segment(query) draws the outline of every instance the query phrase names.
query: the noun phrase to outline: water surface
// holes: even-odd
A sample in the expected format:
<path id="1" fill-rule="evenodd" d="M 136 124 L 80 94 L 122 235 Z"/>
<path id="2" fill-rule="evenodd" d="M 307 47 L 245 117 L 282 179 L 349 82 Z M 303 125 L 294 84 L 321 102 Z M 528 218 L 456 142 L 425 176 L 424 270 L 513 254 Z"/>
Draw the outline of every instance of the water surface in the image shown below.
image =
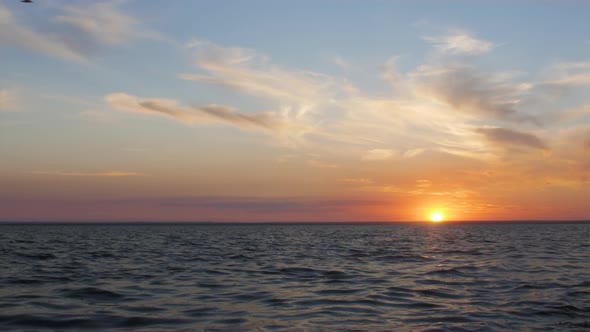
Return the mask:
<path id="1" fill-rule="evenodd" d="M 0 225 L 0 330 L 45 330 L 79 329 L 221 331 L 539 331 L 590 331 L 590 224 L 368 225 L 325 225 Z"/>

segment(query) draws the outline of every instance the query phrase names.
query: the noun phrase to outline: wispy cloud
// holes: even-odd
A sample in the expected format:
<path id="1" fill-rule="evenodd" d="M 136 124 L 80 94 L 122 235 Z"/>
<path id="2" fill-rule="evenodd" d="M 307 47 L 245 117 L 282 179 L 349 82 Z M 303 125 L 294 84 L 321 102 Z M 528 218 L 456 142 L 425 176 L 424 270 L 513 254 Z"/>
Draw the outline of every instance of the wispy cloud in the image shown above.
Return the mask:
<path id="1" fill-rule="evenodd" d="M 367 161 L 376 161 L 392 159 L 395 155 L 395 152 L 389 149 L 372 149 L 368 151 L 362 156 L 362 160 Z"/>
<path id="2" fill-rule="evenodd" d="M 573 87 L 590 85 L 590 62 L 564 62 L 555 65 L 551 68 L 552 78 L 542 83 L 546 85 L 569 87 Z"/>
<path id="3" fill-rule="evenodd" d="M 122 93 L 118 93 L 105 96 L 105 101 L 113 108 L 117 110 L 148 114 L 163 115 L 184 123 L 192 125 L 223 124 L 232 126 L 241 129 L 254 130 L 270 132 L 279 132 L 283 125 L 280 119 L 276 117 L 274 113 L 267 112 L 249 113 L 242 113 L 231 107 L 220 105 L 213 105 L 186 107 L 179 106 L 176 101 L 165 99 L 143 99 Z"/>
<path id="4" fill-rule="evenodd" d="M 139 32 L 137 20 L 119 10 L 118 6 L 119 2 L 101 2 L 86 6 L 77 6 L 73 5 L 58 7 L 62 13 L 52 17 L 47 17 L 44 28 L 35 29 L 34 25 L 28 24 L 19 19 L 6 7 L 0 3 L 0 44 L 9 45 L 27 49 L 50 56 L 72 61 L 84 63 L 89 61 L 90 57 L 101 45 L 120 45 L 133 38 L 147 35 L 148 33 Z"/>
<path id="5" fill-rule="evenodd" d="M 439 67 L 425 65 L 406 73 L 398 72 L 395 67 L 399 57 L 391 57 L 383 68 L 383 74 L 396 90 L 389 96 L 372 96 L 355 87 L 346 79 L 333 77 L 325 74 L 283 67 L 273 64 L 268 57 L 253 50 L 236 47 L 224 47 L 208 41 L 195 40 L 187 45 L 185 49 L 194 53 L 194 62 L 197 72 L 180 74 L 181 79 L 226 87 L 238 93 L 266 99 L 277 104 L 270 112 L 239 110 L 226 106 L 212 105 L 189 107 L 181 106 L 179 101 L 162 99 L 144 99 L 121 93 L 108 95 L 105 99 L 114 109 L 169 116 L 187 124 L 223 124 L 245 129 L 262 131 L 281 137 L 288 137 L 289 141 L 310 146 L 339 144 L 342 149 L 349 149 L 343 145 L 391 145 L 390 151 L 404 151 L 441 148 L 460 153 L 473 148 L 473 142 L 466 138 L 474 135 L 470 127 L 464 121 L 477 120 L 482 117 L 512 121 L 524 121 L 530 118 L 514 109 L 519 97 L 526 92 L 527 86 L 515 84 L 467 68 Z M 358 157 L 363 160 L 387 159 L 395 157 L 387 152 L 377 150 Z"/>
<path id="6" fill-rule="evenodd" d="M 536 149 L 541 149 L 545 150 L 548 149 L 547 145 L 538 137 L 532 134 L 504 128 L 477 128 L 476 131 L 484 136 L 489 141 L 494 144 L 504 147 L 518 146 Z"/>
<path id="7" fill-rule="evenodd" d="M 329 169 L 339 168 L 340 166 L 336 164 L 323 161 L 315 159 L 310 159 L 312 160 L 308 160 L 307 164 L 312 167 L 316 168 Z"/>
<path id="8" fill-rule="evenodd" d="M 334 83 L 332 78 L 326 75 L 308 71 L 287 69 L 271 64 L 268 57 L 259 54 L 252 50 L 234 47 L 223 47 L 210 42 L 196 40 L 187 46 L 195 52 L 194 66 L 206 74 L 182 74 L 178 76 L 182 79 L 222 85 L 242 93 L 274 100 L 287 104 L 295 104 L 299 107 L 294 111 L 302 115 L 318 101 L 329 95 Z"/>
<path id="9" fill-rule="evenodd" d="M 121 12 L 117 7 L 117 2 L 101 2 L 86 6 L 65 6 L 63 15 L 56 16 L 53 21 L 64 24 L 83 34 L 85 38 L 89 37 L 100 43 L 114 45 L 118 45 L 123 43 L 130 39 L 139 35 L 139 33 L 136 29 L 138 22 L 135 18 Z"/>
<path id="10" fill-rule="evenodd" d="M 349 70 L 353 67 L 351 63 L 342 57 L 340 56 L 334 56 L 332 59 L 332 63 L 344 70 Z"/>
<path id="11" fill-rule="evenodd" d="M 404 70 L 403 57 L 393 56 L 386 60 L 379 74 L 393 88 L 387 93 L 376 95 L 352 85 L 348 79 L 273 64 L 268 57 L 253 50 L 236 47 L 225 47 L 206 41 L 193 41 L 184 50 L 193 53 L 195 72 L 180 74 L 179 78 L 195 82 L 220 86 L 241 94 L 264 99 L 276 104 L 264 112 L 220 105 L 184 106 L 180 100 L 142 98 L 123 93 L 110 94 L 104 99 L 115 110 L 165 116 L 192 125 L 226 125 L 245 130 L 261 132 L 277 137 L 295 137 L 299 148 L 306 153 L 303 162 L 313 169 L 337 169 L 343 172 L 347 169 L 341 157 L 346 156 L 363 167 L 372 167 L 370 160 L 427 170 L 435 159 L 437 167 L 453 172 L 494 165 L 510 151 L 543 150 L 548 154 L 544 164 L 555 163 L 548 155 L 554 152 L 554 137 L 546 133 L 557 125 L 548 119 L 531 100 L 544 96 L 540 86 L 550 81 L 557 81 L 585 71 L 587 66 L 583 63 L 565 65 L 551 72 L 550 79 L 535 81 L 525 74 L 504 71 L 482 70 L 471 56 L 480 55 L 493 50 L 494 44 L 464 32 L 455 32 L 437 40 L 429 39 L 434 45 L 433 53 L 423 64 Z M 364 184 L 362 190 L 394 193 L 416 191 L 415 183 L 403 186 L 393 182 L 384 186 L 376 180 L 372 185 Z M 485 186 L 480 178 L 474 177 L 465 186 Z M 523 165 L 529 161 L 524 158 L 540 158 L 539 154 L 523 154 Z M 587 112 L 583 109 L 571 116 L 580 120 Z M 369 173 L 351 175 L 355 178 L 373 178 Z M 448 188 L 437 188 L 435 192 L 449 192 Z M 528 129 L 512 130 L 517 125 Z M 526 169 L 522 164 L 514 169 Z M 454 193 L 464 188 L 453 188 Z"/>
<path id="12" fill-rule="evenodd" d="M 428 65 L 420 68 L 412 75 L 416 88 L 416 92 L 422 96 L 447 105 L 458 111 L 487 117 L 491 119 L 539 124 L 539 120 L 532 116 L 521 112 L 517 108 L 532 88 L 532 84 L 524 83 L 515 83 L 509 80 L 511 75 L 480 72 L 472 66 L 462 65 L 432 66 Z"/>
<path id="13" fill-rule="evenodd" d="M 419 188 L 428 188 L 432 186 L 432 181 L 425 179 L 418 179 L 420 180 L 416 180 L 416 184 L 415 186 Z"/>
<path id="14" fill-rule="evenodd" d="M 556 136 L 555 150 L 562 159 L 572 162 L 581 163 L 587 165 L 588 172 L 590 169 L 590 124 L 586 123 L 582 123 L 577 125 L 565 128 L 559 131 Z"/>
<path id="15" fill-rule="evenodd" d="M 436 50 L 442 53 L 454 55 L 462 54 L 471 55 L 478 55 L 486 53 L 492 50 L 494 46 L 493 43 L 482 39 L 478 39 L 468 32 L 460 30 L 454 30 L 444 35 L 423 37 L 424 40 L 432 43 Z"/>
<path id="16" fill-rule="evenodd" d="M 31 50 L 40 53 L 68 60 L 80 62 L 86 62 L 87 60 L 85 56 L 70 47 L 57 37 L 47 36 L 40 32 L 36 31 L 22 23 L 5 7 L 0 2 L 0 44 L 15 46 Z"/>
<path id="17" fill-rule="evenodd" d="M 39 175 L 57 176 L 68 177 L 132 177 L 147 176 L 145 173 L 133 172 L 111 171 L 101 172 L 88 172 L 66 171 L 33 171 L 32 174 Z"/>
<path id="18" fill-rule="evenodd" d="M 579 107 L 572 109 L 568 109 L 552 113 L 547 117 L 552 121 L 568 122 L 573 121 L 579 121 L 586 116 L 590 115 L 590 104 L 586 105 Z"/>

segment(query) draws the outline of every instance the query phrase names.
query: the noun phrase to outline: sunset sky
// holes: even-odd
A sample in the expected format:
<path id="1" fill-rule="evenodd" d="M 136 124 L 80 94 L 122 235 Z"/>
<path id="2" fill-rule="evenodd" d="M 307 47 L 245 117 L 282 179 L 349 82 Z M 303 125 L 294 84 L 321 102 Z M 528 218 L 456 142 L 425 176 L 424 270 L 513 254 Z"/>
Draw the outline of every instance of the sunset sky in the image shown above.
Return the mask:
<path id="1" fill-rule="evenodd" d="M 270 1 L 82 1 L 34 0 L 34 4 L 0 0 L 0 221 L 386 221 L 427 220 L 432 211 L 441 211 L 447 220 L 590 219 L 590 1 Z"/>

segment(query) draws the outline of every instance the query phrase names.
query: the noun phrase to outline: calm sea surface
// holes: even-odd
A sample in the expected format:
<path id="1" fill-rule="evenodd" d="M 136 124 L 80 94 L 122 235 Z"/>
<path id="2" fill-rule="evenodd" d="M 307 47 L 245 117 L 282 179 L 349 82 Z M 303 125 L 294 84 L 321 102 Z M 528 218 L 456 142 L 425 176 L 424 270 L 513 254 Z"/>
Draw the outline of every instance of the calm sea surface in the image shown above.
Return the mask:
<path id="1" fill-rule="evenodd" d="M 0 225 L 0 330 L 106 330 L 265 331 L 590 331 L 590 224 L 556 224 L 398 225 L 16 225 Z"/>

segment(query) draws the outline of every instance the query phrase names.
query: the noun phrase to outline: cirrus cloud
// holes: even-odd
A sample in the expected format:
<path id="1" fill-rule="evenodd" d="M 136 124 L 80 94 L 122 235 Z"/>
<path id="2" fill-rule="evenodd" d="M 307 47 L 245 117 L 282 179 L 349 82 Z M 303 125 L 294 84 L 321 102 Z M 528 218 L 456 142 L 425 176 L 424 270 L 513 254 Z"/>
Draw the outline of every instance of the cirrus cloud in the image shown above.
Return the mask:
<path id="1" fill-rule="evenodd" d="M 134 96 L 122 93 L 116 93 L 105 96 L 105 101 L 113 108 L 120 111 L 124 111 L 156 115 L 163 115 L 184 123 L 194 125 L 219 124 L 229 125 L 241 129 L 256 130 L 268 132 L 280 131 L 283 125 L 280 119 L 270 112 L 246 113 L 242 113 L 231 107 L 216 104 L 202 106 L 184 107 L 178 105 L 176 101 L 165 99 L 144 99 Z"/>
<path id="2" fill-rule="evenodd" d="M 44 28 L 38 28 L 22 19 L 0 3 L 0 45 L 8 45 L 25 49 L 64 60 L 82 63 L 88 63 L 97 49 L 104 46 L 120 45 L 134 38 L 154 35 L 145 29 L 139 29 L 139 21 L 123 12 L 118 7 L 121 1 L 101 2 L 85 6 L 77 5 L 68 5 L 55 8 L 60 12 L 56 15 L 49 13 L 45 17 Z"/>
<path id="3" fill-rule="evenodd" d="M 422 96 L 438 102 L 446 104 L 459 111 L 487 117 L 496 120 L 523 122 L 527 122 L 540 125 L 539 120 L 532 116 L 522 112 L 517 109 L 532 87 L 529 83 L 514 83 L 507 79 L 510 75 L 495 74 L 481 72 L 472 66 L 464 65 L 455 65 L 439 66 L 425 65 L 412 74 L 415 84 L 417 93 Z"/>
<path id="4" fill-rule="evenodd" d="M 476 132 L 481 134 L 490 142 L 496 145 L 505 147 L 508 146 L 520 146 L 529 148 L 546 150 L 548 147 L 540 138 L 532 134 L 504 128 L 493 128 L 477 128 Z"/>
<path id="5" fill-rule="evenodd" d="M 433 44 L 435 49 L 442 53 L 455 55 L 459 54 L 476 55 L 487 53 L 493 49 L 494 45 L 492 42 L 476 38 L 468 32 L 460 30 L 454 30 L 444 35 L 423 37 L 423 39 Z"/>
<path id="6" fill-rule="evenodd" d="M 389 149 L 373 149 L 369 150 L 363 155 L 362 160 L 367 161 L 375 161 L 392 159 L 395 155 L 395 152 Z"/>

